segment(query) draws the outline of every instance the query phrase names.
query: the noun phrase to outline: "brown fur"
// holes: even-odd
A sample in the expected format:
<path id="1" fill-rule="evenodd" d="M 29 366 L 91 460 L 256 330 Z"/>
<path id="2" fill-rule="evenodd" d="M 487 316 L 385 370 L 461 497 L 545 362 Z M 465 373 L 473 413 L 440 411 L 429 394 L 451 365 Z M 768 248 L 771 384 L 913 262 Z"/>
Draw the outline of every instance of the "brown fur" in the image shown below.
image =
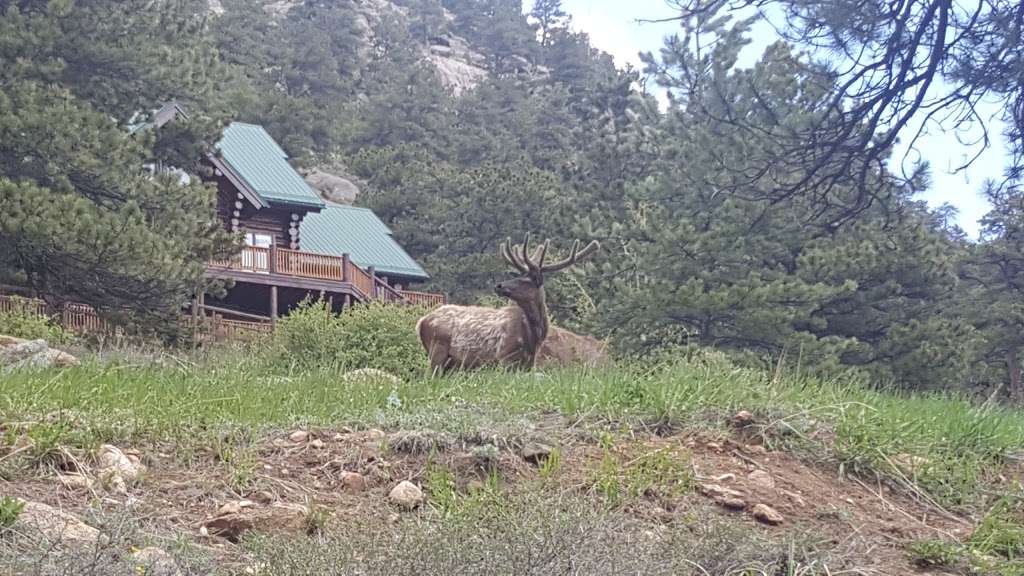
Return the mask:
<path id="1" fill-rule="evenodd" d="M 549 329 L 548 335 L 538 352 L 537 365 L 542 367 L 555 366 L 570 366 L 601 367 L 611 365 L 611 360 L 607 343 L 592 337 L 575 333 L 552 325 Z"/>
<path id="2" fill-rule="evenodd" d="M 598 245 L 594 241 L 581 252 L 577 241 L 570 256 L 561 262 L 545 267 L 544 262 L 548 244 L 543 243 L 532 257 L 528 256 L 529 236 L 520 250 L 507 241 L 502 247 L 502 254 L 506 261 L 521 272 L 522 276 L 498 284 L 495 288 L 496 293 L 513 301 L 514 305 L 498 309 L 469 306 L 445 305 L 421 318 L 417 324 L 417 333 L 429 357 L 431 366 L 435 374 L 452 369 L 468 369 L 498 364 L 532 369 L 536 365 L 538 353 L 548 334 L 549 324 L 543 281 L 543 272 L 554 272 L 565 268 L 595 251 Z"/>

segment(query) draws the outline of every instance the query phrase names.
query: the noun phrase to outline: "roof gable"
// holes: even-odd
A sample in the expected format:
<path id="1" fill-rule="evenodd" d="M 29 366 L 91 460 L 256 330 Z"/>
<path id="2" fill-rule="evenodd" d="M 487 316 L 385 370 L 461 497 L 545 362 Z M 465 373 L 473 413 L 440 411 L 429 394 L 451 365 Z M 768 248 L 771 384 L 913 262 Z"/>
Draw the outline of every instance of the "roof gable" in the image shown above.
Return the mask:
<path id="1" fill-rule="evenodd" d="M 222 158 L 240 178 L 268 204 L 298 205 L 309 208 L 322 208 L 325 204 L 287 161 L 288 156 L 265 130 L 262 126 L 238 122 L 233 122 L 224 131 L 221 140 L 215 145 Z"/>
<path id="2" fill-rule="evenodd" d="M 378 274 L 426 280 L 430 277 L 415 260 L 393 239 L 391 231 L 370 209 L 329 204 L 321 212 L 308 214 L 302 221 L 300 228 L 300 246 L 303 251 L 340 256 L 347 253 L 353 262 L 363 268 L 374 267 Z"/>

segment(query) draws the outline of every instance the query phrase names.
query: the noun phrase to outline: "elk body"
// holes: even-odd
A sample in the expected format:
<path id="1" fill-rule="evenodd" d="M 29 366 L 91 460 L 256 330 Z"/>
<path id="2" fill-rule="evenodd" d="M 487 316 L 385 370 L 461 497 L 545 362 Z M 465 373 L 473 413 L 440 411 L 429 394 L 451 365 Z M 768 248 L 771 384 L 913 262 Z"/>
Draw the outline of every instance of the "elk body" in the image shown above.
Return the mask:
<path id="1" fill-rule="evenodd" d="M 551 324 L 547 336 L 538 353 L 537 360 L 537 367 L 562 366 L 579 366 L 591 368 L 611 366 L 611 361 L 607 343 L 592 337 L 578 334 Z"/>
<path id="2" fill-rule="evenodd" d="M 548 313 L 543 284 L 545 275 L 565 269 L 596 251 L 599 243 L 593 241 L 580 251 L 578 240 L 568 257 L 556 263 L 544 264 L 549 242 L 545 241 L 530 256 L 528 235 L 522 246 L 513 246 L 510 240 L 502 244 L 500 252 L 506 262 L 521 274 L 517 278 L 497 284 L 495 294 L 511 299 L 514 304 L 498 309 L 481 307 L 446 305 L 421 318 L 417 324 L 417 332 L 430 360 L 434 374 L 455 368 L 476 368 L 489 365 L 503 364 L 532 369 L 536 364 L 538 353 L 548 334 L 549 328 Z"/>

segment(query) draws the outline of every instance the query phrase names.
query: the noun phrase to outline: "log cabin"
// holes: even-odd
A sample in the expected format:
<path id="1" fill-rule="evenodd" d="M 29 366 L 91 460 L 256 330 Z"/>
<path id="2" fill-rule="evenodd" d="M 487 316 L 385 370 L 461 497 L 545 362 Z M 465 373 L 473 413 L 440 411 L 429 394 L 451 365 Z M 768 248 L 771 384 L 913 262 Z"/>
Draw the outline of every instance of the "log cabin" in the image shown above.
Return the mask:
<path id="1" fill-rule="evenodd" d="M 420 265 L 396 242 L 390 229 L 369 209 L 325 202 L 289 163 L 287 154 L 261 126 L 234 121 L 227 127 L 208 160 L 211 169 L 207 178 L 217 186 L 217 215 L 229 230 L 242 234 L 245 246 L 232 259 L 208 263 L 207 277 L 233 281 L 225 296 L 215 300 L 199 294 L 193 312 L 211 311 L 241 320 L 266 319 L 272 322 L 310 296 L 323 298 L 338 313 L 347 305 L 374 300 L 399 303 L 438 304 L 445 300 L 441 295 L 408 290 L 409 286 L 430 279 Z"/>

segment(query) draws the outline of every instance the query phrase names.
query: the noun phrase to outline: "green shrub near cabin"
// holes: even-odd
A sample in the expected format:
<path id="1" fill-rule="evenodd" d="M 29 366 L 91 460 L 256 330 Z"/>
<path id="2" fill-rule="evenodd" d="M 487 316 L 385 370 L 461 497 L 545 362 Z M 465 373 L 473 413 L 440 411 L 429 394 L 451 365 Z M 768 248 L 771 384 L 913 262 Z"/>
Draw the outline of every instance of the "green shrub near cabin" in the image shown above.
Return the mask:
<path id="1" fill-rule="evenodd" d="M 59 344 L 66 343 L 70 340 L 71 336 L 50 318 L 37 312 L 31 301 L 17 297 L 10 297 L 11 308 L 4 310 L 0 310 L 0 334 L 29 340 L 44 339 L 50 344 Z"/>
<path id="2" fill-rule="evenodd" d="M 420 306 L 403 306 L 379 303 L 362 304 L 346 308 L 342 314 L 332 313 L 324 301 L 306 301 L 279 322 L 274 334 L 277 357 L 300 369 L 329 369 L 350 370 L 364 368 L 375 368 L 406 378 L 424 373 L 428 366 L 426 354 L 415 331 L 416 322 L 430 310 Z"/>

